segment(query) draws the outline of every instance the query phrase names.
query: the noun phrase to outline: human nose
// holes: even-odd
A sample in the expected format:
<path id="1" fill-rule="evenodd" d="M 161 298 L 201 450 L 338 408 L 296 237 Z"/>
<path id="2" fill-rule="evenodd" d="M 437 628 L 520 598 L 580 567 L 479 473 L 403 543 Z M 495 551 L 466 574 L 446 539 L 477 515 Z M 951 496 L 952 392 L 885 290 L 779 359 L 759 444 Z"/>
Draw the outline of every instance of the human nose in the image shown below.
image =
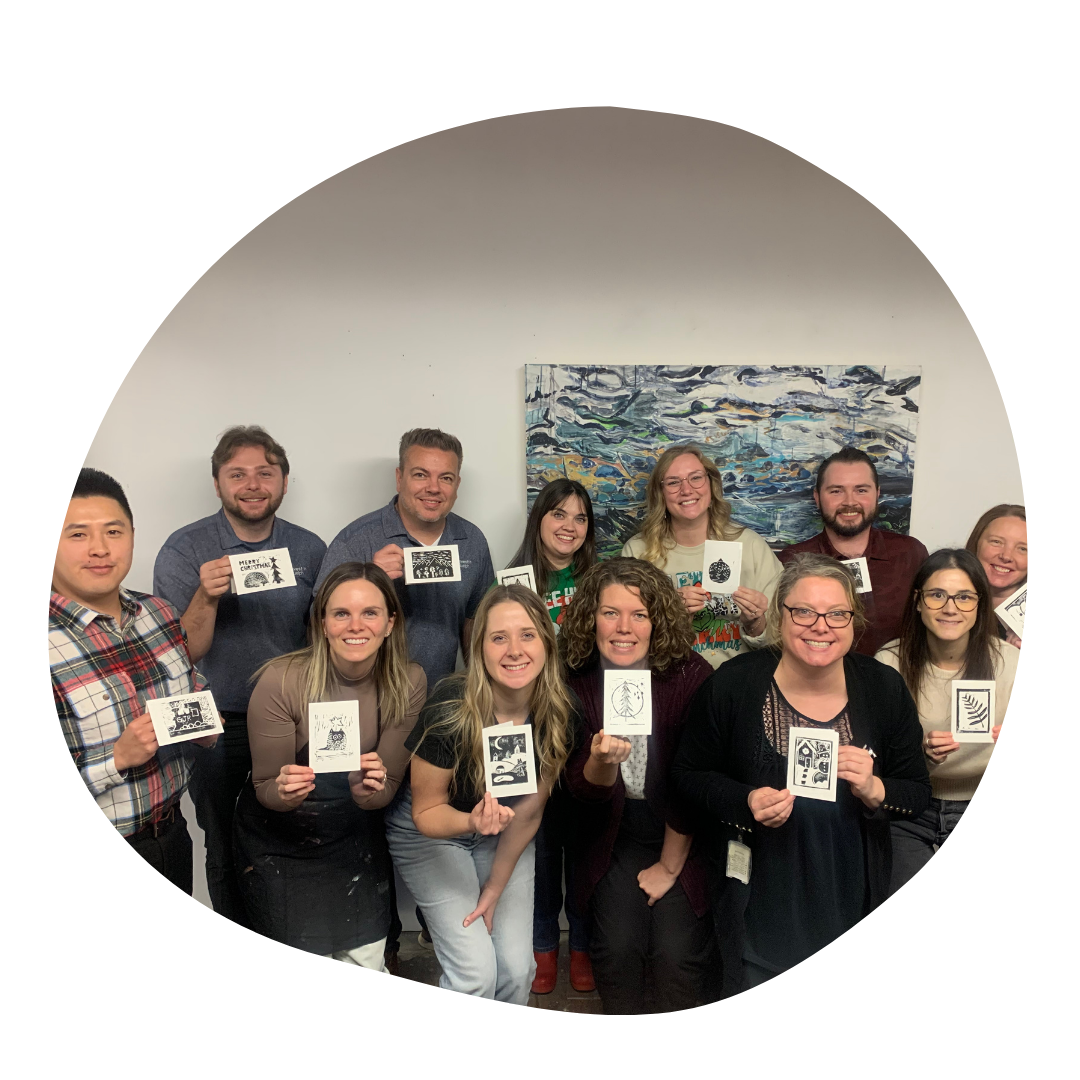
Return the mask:
<path id="1" fill-rule="evenodd" d="M 107 534 L 104 529 L 90 529 L 88 549 L 90 555 L 97 556 L 106 555 L 109 551 L 109 546 Z"/>
<path id="2" fill-rule="evenodd" d="M 630 615 L 621 612 L 617 618 L 616 627 L 617 632 L 625 634 L 629 634 L 632 628 L 631 624 Z"/>

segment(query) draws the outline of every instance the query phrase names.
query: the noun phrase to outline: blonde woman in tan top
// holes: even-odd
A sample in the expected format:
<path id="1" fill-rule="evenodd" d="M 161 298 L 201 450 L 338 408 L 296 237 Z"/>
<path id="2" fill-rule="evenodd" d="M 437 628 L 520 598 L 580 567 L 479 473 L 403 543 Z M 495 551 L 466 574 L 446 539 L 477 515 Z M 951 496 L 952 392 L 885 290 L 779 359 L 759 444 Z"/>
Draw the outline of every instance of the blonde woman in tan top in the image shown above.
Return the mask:
<path id="1" fill-rule="evenodd" d="M 240 886 L 252 927 L 264 935 L 305 950 L 380 970 L 391 913 L 391 865 L 381 810 L 391 802 L 406 772 L 409 754 L 404 746 L 426 697 L 426 678 L 420 665 L 409 662 L 402 611 L 389 577 L 373 563 L 341 563 L 324 580 L 314 600 L 308 647 L 272 660 L 259 671 L 247 714 L 253 773 L 237 804 L 235 839 Z M 361 768 L 351 773 L 315 772 L 308 766 L 308 704 L 353 700 L 359 702 Z"/>

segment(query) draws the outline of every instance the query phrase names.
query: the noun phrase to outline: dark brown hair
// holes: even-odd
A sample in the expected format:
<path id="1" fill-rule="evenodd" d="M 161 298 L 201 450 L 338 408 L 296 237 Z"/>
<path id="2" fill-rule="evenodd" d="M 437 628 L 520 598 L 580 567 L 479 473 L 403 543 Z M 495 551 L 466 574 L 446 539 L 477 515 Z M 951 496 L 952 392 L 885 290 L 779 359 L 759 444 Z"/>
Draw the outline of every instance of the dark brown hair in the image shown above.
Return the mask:
<path id="1" fill-rule="evenodd" d="M 540 525 L 546 515 L 559 507 L 570 497 L 577 496 L 584 508 L 587 518 L 587 532 L 583 544 L 574 554 L 571 564 L 575 581 L 596 561 L 595 525 L 591 500 L 586 490 L 579 482 L 561 477 L 550 482 L 540 490 L 528 519 L 522 543 L 507 567 L 530 565 L 533 567 L 536 589 L 542 597 L 547 590 L 548 578 L 555 571 L 545 556 L 540 537 Z"/>
<path id="2" fill-rule="evenodd" d="M 861 463 L 869 466 L 874 482 L 875 488 L 880 489 L 879 477 L 873 459 L 866 453 L 852 446 L 845 446 L 840 450 L 826 458 L 819 467 L 816 475 L 815 490 L 820 494 L 828 467 L 833 464 L 852 464 Z"/>
<path id="3" fill-rule="evenodd" d="M 415 446 L 427 449 L 434 449 L 455 454 L 457 458 L 459 473 L 463 459 L 462 445 L 456 437 L 438 429 L 414 428 L 403 434 L 399 443 L 399 469 L 404 470 L 404 460 L 407 450 Z"/>
<path id="4" fill-rule="evenodd" d="M 263 449 L 267 462 L 281 467 L 283 476 L 288 476 L 290 467 L 284 448 L 259 425 L 237 425 L 225 430 L 211 456 L 212 476 L 216 480 L 222 467 L 242 448 L 254 447 Z"/>

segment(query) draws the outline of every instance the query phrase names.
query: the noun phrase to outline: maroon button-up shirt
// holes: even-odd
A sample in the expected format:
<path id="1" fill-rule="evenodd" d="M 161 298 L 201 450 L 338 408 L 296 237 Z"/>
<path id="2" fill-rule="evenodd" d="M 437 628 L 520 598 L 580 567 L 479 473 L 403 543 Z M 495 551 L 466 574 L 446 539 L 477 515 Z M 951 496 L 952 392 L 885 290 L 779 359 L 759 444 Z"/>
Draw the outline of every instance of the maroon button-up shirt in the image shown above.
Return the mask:
<path id="1" fill-rule="evenodd" d="M 914 574 L 929 555 L 924 545 L 914 537 L 871 527 L 865 553 L 872 592 L 862 594 L 868 625 L 854 647 L 855 651 L 872 657 L 882 645 L 898 637 L 904 608 L 910 595 Z M 777 555 L 784 565 L 800 552 L 815 552 L 843 560 L 849 559 L 834 548 L 823 530 L 814 537 L 784 549 Z"/>

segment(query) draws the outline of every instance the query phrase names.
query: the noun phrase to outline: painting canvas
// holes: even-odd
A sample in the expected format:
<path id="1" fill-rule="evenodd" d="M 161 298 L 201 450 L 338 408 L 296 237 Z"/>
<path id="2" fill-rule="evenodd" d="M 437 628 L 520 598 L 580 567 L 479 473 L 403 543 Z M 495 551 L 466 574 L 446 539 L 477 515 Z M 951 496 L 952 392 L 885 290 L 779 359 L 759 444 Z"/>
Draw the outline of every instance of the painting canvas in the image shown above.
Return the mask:
<path id="1" fill-rule="evenodd" d="M 541 487 L 561 475 L 583 483 L 594 504 L 599 555 L 609 558 L 640 527 L 646 482 L 659 454 L 672 443 L 693 441 L 701 445 L 720 469 L 735 521 L 753 529 L 776 550 L 814 535 L 821 527 L 811 495 L 815 472 L 821 461 L 847 444 L 863 450 L 874 459 L 882 485 L 878 525 L 906 534 L 909 528 L 921 371 L 919 366 L 775 366 L 746 364 L 691 366 L 638 365 L 628 366 L 525 365 L 526 465 L 530 508 Z"/>

